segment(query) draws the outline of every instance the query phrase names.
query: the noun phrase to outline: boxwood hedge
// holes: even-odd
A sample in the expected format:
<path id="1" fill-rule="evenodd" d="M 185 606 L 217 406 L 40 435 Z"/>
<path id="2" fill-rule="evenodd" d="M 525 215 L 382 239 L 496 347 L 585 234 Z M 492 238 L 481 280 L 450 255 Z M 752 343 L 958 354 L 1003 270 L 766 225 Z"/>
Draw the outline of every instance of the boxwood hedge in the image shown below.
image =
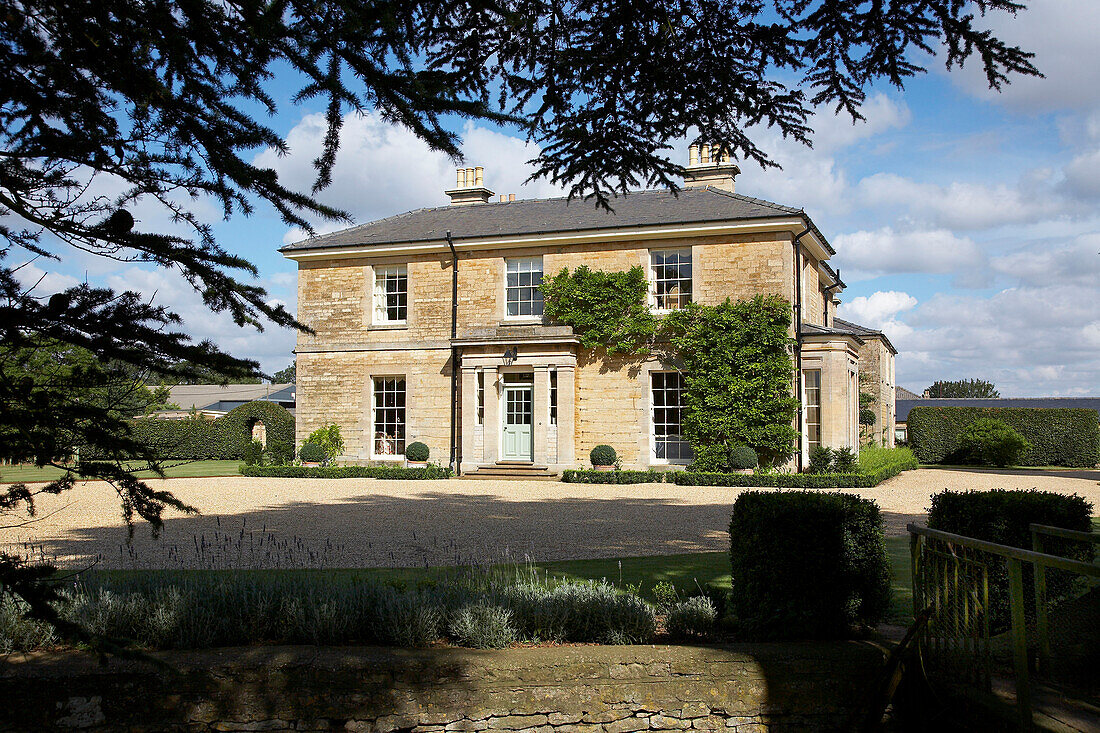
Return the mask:
<path id="1" fill-rule="evenodd" d="M 1033 549 L 1029 524 L 1035 523 L 1083 532 L 1091 531 L 1093 505 L 1082 496 L 1035 490 L 1013 490 L 996 489 L 984 491 L 943 491 L 932 496 L 927 523 L 929 528 L 1024 549 Z M 1008 577 L 1004 562 L 989 563 L 991 615 L 994 627 L 1000 629 L 1009 626 Z M 1087 562 L 1093 561 L 1094 547 L 1092 543 L 1044 536 L 1044 549 L 1046 553 Z M 1053 603 L 1072 594 L 1079 576 L 1055 570 L 1047 570 L 1048 597 Z M 1025 601 L 1029 615 L 1034 610 L 1033 566 L 1024 562 Z"/>
<path id="2" fill-rule="evenodd" d="M 1020 466 L 1052 465 L 1074 467 L 1092 467 L 1100 460 L 1100 412 L 1082 408 L 1003 408 L 950 406 L 944 407 L 919 406 L 911 409 L 907 417 L 908 443 L 922 463 L 962 463 L 966 458 L 960 442 L 960 432 L 977 418 L 991 418 L 1003 421 L 1020 433 L 1032 447 L 1020 458 Z"/>
<path id="3" fill-rule="evenodd" d="M 568 483 L 611 484 L 634 484 L 660 482 L 666 481 L 667 472 L 653 470 L 641 471 L 626 470 L 622 471 L 603 471 L 566 469 L 562 474 L 562 481 Z"/>
<path id="4" fill-rule="evenodd" d="M 875 502 L 852 494 L 796 491 L 788 492 L 742 492 L 735 502 L 730 525 L 732 582 L 729 606 L 741 631 L 760 638 L 824 638 L 849 636 L 856 625 L 874 626 L 884 618 L 890 599 L 890 578 L 881 513 Z"/>
<path id="5" fill-rule="evenodd" d="M 400 466 L 342 466 L 314 467 L 289 465 L 277 466 L 241 466 L 240 471 L 242 475 L 248 476 L 282 478 L 317 478 L 332 479 L 355 478 L 400 479 L 416 480 L 451 478 L 450 468 L 430 464 L 422 468 L 408 468 Z"/>

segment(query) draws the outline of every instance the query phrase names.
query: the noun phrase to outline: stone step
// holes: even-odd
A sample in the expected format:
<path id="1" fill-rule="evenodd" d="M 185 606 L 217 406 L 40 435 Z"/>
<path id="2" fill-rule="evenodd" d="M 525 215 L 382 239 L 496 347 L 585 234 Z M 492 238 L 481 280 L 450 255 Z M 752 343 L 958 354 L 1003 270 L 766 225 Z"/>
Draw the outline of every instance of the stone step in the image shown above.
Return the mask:
<path id="1" fill-rule="evenodd" d="M 554 480 L 558 479 L 558 473 L 550 471 L 547 466 L 541 466 L 525 463 L 502 462 L 495 464 L 478 466 L 475 470 L 464 473 L 462 478 L 479 479 L 517 479 L 540 480 Z"/>

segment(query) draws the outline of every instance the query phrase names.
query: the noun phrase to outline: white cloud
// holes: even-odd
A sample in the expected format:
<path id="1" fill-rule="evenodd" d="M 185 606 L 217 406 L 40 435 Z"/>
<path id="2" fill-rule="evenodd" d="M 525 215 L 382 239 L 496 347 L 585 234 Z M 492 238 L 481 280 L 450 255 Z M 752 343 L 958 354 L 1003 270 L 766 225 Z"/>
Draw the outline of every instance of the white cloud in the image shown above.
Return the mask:
<path id="1" fill-rule="evenodd" d="M 950 273 L 980 266 L 983 256 L 977 245 L 968 238 L 960 237 L 945 229 L 898 232 L 889 226 L 873 231 L 860 231 L 835 237 L 834 242 L 837 253 L 835 264 L 844 269 L 844 278 L 851 282 L 895 273 Z"/>
<path id="2" fill-rule="evenodd" d="M 977 23 L 992 30 L 1002 40 L 1036 54 L 1033 62 L 1046 78 L 1013 76 L 1000 93 L 989 89 L 978 58 L 971 58 L 963 69 L 949 72 L 954 83 L 977 98 L 1025 111 L 1042 111 L 1089 108 L 1100 102 L 1100 49 L 1097 44 L 1096 32 L 1100 25 L 1100 4 L 1093 0 L 1031 0 L 1027 9 L 1016 16 L 1002 12 L 992 13 L 983 19 L 979 17 Z"/>
<path id="3" fill-rule="evenodd" d="M 992 185 L 957 182 L 945 186 L 919 182 L 891 173 L 878 173 L 861 180 L 857 188 L 861 203 L 869 207 L 902 207 L 912 215 L 935 226 L 959 230 L 980 230 L 1018 223 L 1033 222 L 1067 213 L 1067 208 L 1062 201 L 1052 195 L 1052 189 L 1047 183 L 1048 172 L 1034 171 L 1014 187 L 1003 184 Z"/>
<path id="4" fill-rule="evenodd" d="M 17 280 L 32 296 L 39 298 L 45 297 L 77 285 L 81 282 L 77 278 L 39 266 L 33 260 L 25 263 L 11 265 Z M 48 267 L 51 262 L 50 260 L 41 260 Z"/>
<path id="5" fill-rule="evenodd" d="M 1100 383 L 1100 369 L 1093 336 L 1100 336 L 1100 313 L 1094 284 L 1067 284 L 1055 280 L 1043 285 L 1007 288 L 990 297 L 937 294 L 906 314 L 904 321 L 910 331 L 896 334 L 886 330 L 902 354 L 898 362 L 898 382 L 917 389 L 938 379 L 976 377 L 994 380 L 1003 396 L 1054 396 L 1095 392 L 1095 385 Z"/>
<path id="6" fill-rule="evenodd" d="M 899 291 L 878 291 L 869 296 L 859 296 L 841 305 L 841 318 L 853 321 L 869 327 L 876 328 L 889 321 L 895 320 L 899 313 L 911 310 L 916 307 L 918 303 L 917 299 L 907 293 Z"/>
<path id="7" fill-rule="evenodd" d="M 315 196 L 318 200 L 347 212 L 359 223 L 422 207 L 442 206 L 450 202 L 444 191 L 455 186 L 455 164 L 444 154 L 430 151 L 425 143 L 404 128 L 389 124 L 376 115 L 348 113 L 344 120 L 339 151 L 331 185 Z M 538 155 L 539 147 L 521 139 L 467 123 L 462 132 L 465 166 L 484 166 L 486 186 L 498 193 L 516 193 L 520 199 L 560 194 L 560 189 L 543 181 L 523 185 L 533 170 L 526 162 Z M 282 158 L 269 149 L 256 157 L 256 164 L 275 169 L 284 185 L 308 191 L 317 176 L 312 162 L 321 153 L 325 124 L 323 115 L 313 114 L 303 118 L 286 136 L 290 153 Z M 314 222 L 316 232 L 323 233 L 347 227 L 345 222 Z M 302 230 L 292 229 L 284 237 L 285 244 L 304 238 Z"/>
<path id="8" fill-rule="evenodd" d="M 1090 285 L 1100 282 L 1100 231 L 1076 236 L 1072 240 L 1062 242 L 1045 240 L 1032 241 L 1008 253 L 991 258 L 990 265 L 994 271 L 1023 284 L 1035 286 L 1045 286 L 1054 283 Z"/>
<path id="9" fill-rule="evenodd" d="M 225 312 L 213 313 L 203 302 L 201 296 L 181 277 L 173 271 L 132 266 L 127 266 L 104 278 L 104 284 L 117 291 L 134 291 L 140 293 L 154 303 L 165 306 L 183 318 L 183 325 L 175 328 L 188 334 L 197 342 L 209 339 L 225 351 L 235 356 L 256 359 L 267 373 L 283 368 L 290 361 L 297 336 L 293 331 L 268 324 L 262 333 L 251 327 L 239 328 Z M 279 300 L 272 300 L 270 304 L 280 304 Z"/>
<path id="10" fill-rule="evenodd" d="M 755 129 L 750 131 L 758 145 L 782 166 L 782 170 L 769 169 L 765 171 L 752 164 L 743 164 L 736 189 L 745 194 L 807 209 L 812 213 L 819 212 L 835 213 L 845 211 L 851 206 L 850 184 L 836 156 L 845 149 L 890 130 L 905 127 L 912 117 L 906 105 L 885 95 L 879 94 L 870 97 L 863 109 L 866 120 L 855 123 L 845 114 L 836 115 L 829 110 L 819 110 L 808 123 L 814 129 L 812 149 L 784 137 L 771 129 Z"/>

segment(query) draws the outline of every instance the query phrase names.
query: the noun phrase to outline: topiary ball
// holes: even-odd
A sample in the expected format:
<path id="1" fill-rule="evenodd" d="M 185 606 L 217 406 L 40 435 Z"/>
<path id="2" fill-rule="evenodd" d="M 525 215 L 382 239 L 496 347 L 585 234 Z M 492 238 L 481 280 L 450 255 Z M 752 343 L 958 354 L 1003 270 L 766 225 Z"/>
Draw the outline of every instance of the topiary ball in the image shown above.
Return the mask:
<path id="1" fill-rule="evenodd" d="M 750 446 L 741 445 L 733 448 L 730 452 L 729 458 L 730 468 L 734 470 L 741 470 L 754 469 L 759 465 L 757 456 L 754 450 Z"/>
<path id="2" fill-rule="evenodd" d="M 427 445 L 422 442 L 417 441 L 410 444 L 406 447 L 405 456 L 408 461 L 419 462 L 423 462 L 428 460 L 430 451 Z"/>
<path id="3" fill-rule="evenodd" d="M 326 457 L 324 449 L 318 444 L 306 442 L 299 448 L 299 457 L 303 462 L 312 463 L 319 463 L 324 461 Z"/>
<path id="4" fill-rule="evenodd" d="M 617 458 L 616 451 L 611 446 L 602 444 L 594 447 L 590 453 L 590 459 L 593 466 L 610 466 L 615 465 Z"/>

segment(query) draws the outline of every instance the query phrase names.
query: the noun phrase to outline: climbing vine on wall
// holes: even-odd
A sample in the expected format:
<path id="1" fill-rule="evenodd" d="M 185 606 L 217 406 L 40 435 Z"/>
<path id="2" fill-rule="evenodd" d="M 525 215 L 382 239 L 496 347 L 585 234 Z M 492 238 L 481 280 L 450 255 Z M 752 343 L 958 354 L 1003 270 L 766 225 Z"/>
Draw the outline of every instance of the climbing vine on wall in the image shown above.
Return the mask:
<path id="1" fill-rule="evenodd" d="M 793 365 L 789 350 L 791 314 L 790 304 L 779 296 L 758 296 L 734 303 L 728 298 L 716 307 L 690 303 L 687 308 L 670 314 L 665 321 L 671 343 L 684 364 L 685 408 L 681 429 L 695 452 L 695 470 L 723 470 L 727 467 L 729 450 L 735 445 L 747 445 L 754 449 L 765 466 L 783 462 L 792 455 L 799 434 L 792 425 L 798 404 L 791 392 Z"/>
<path id="2" fill-rule="evenodd" d="M 626 272 L 600 272 L 581 266 L 571 273 L 564 269 L 542 285 L 546 315 L 553 320 L 571 326 L 584 348 L 606 347 L 608 354 L 648 355 L 659 341 L 670 344 L 684 364 L 685 402 L 682 429 L 695 454 L 695 470 L 726 470 L 730 448 L 746 444 L 755 450 L 764 465 L 784 462 L 793 454 L 799 434 L 792 425 L 798 403 L 791 393 L 793 366 L 790 351 L 791 305 L 779 296 L 757 296 L 752 299 L 709 306 L 693 303 L 659 321 L 647 306 L 648 284 L 642 267 L 635 267 Z"/>
<path id="3" fill-rule="evenodd" d="M 581 266 L 571 273 L 564 268 L 552 278 L 542 283 L 545 315 L 554 321 L 571 326 L 583 346 L 588 349 L 605 348 L 609 354 L 633 354 L 640 355 L 649 353 L 656 331 L 657 321 L 647 305 L 648 285 L 644 270 L 638 265 L 625 272 L 607 272 L 590 270 L 587 266 Z"/>

